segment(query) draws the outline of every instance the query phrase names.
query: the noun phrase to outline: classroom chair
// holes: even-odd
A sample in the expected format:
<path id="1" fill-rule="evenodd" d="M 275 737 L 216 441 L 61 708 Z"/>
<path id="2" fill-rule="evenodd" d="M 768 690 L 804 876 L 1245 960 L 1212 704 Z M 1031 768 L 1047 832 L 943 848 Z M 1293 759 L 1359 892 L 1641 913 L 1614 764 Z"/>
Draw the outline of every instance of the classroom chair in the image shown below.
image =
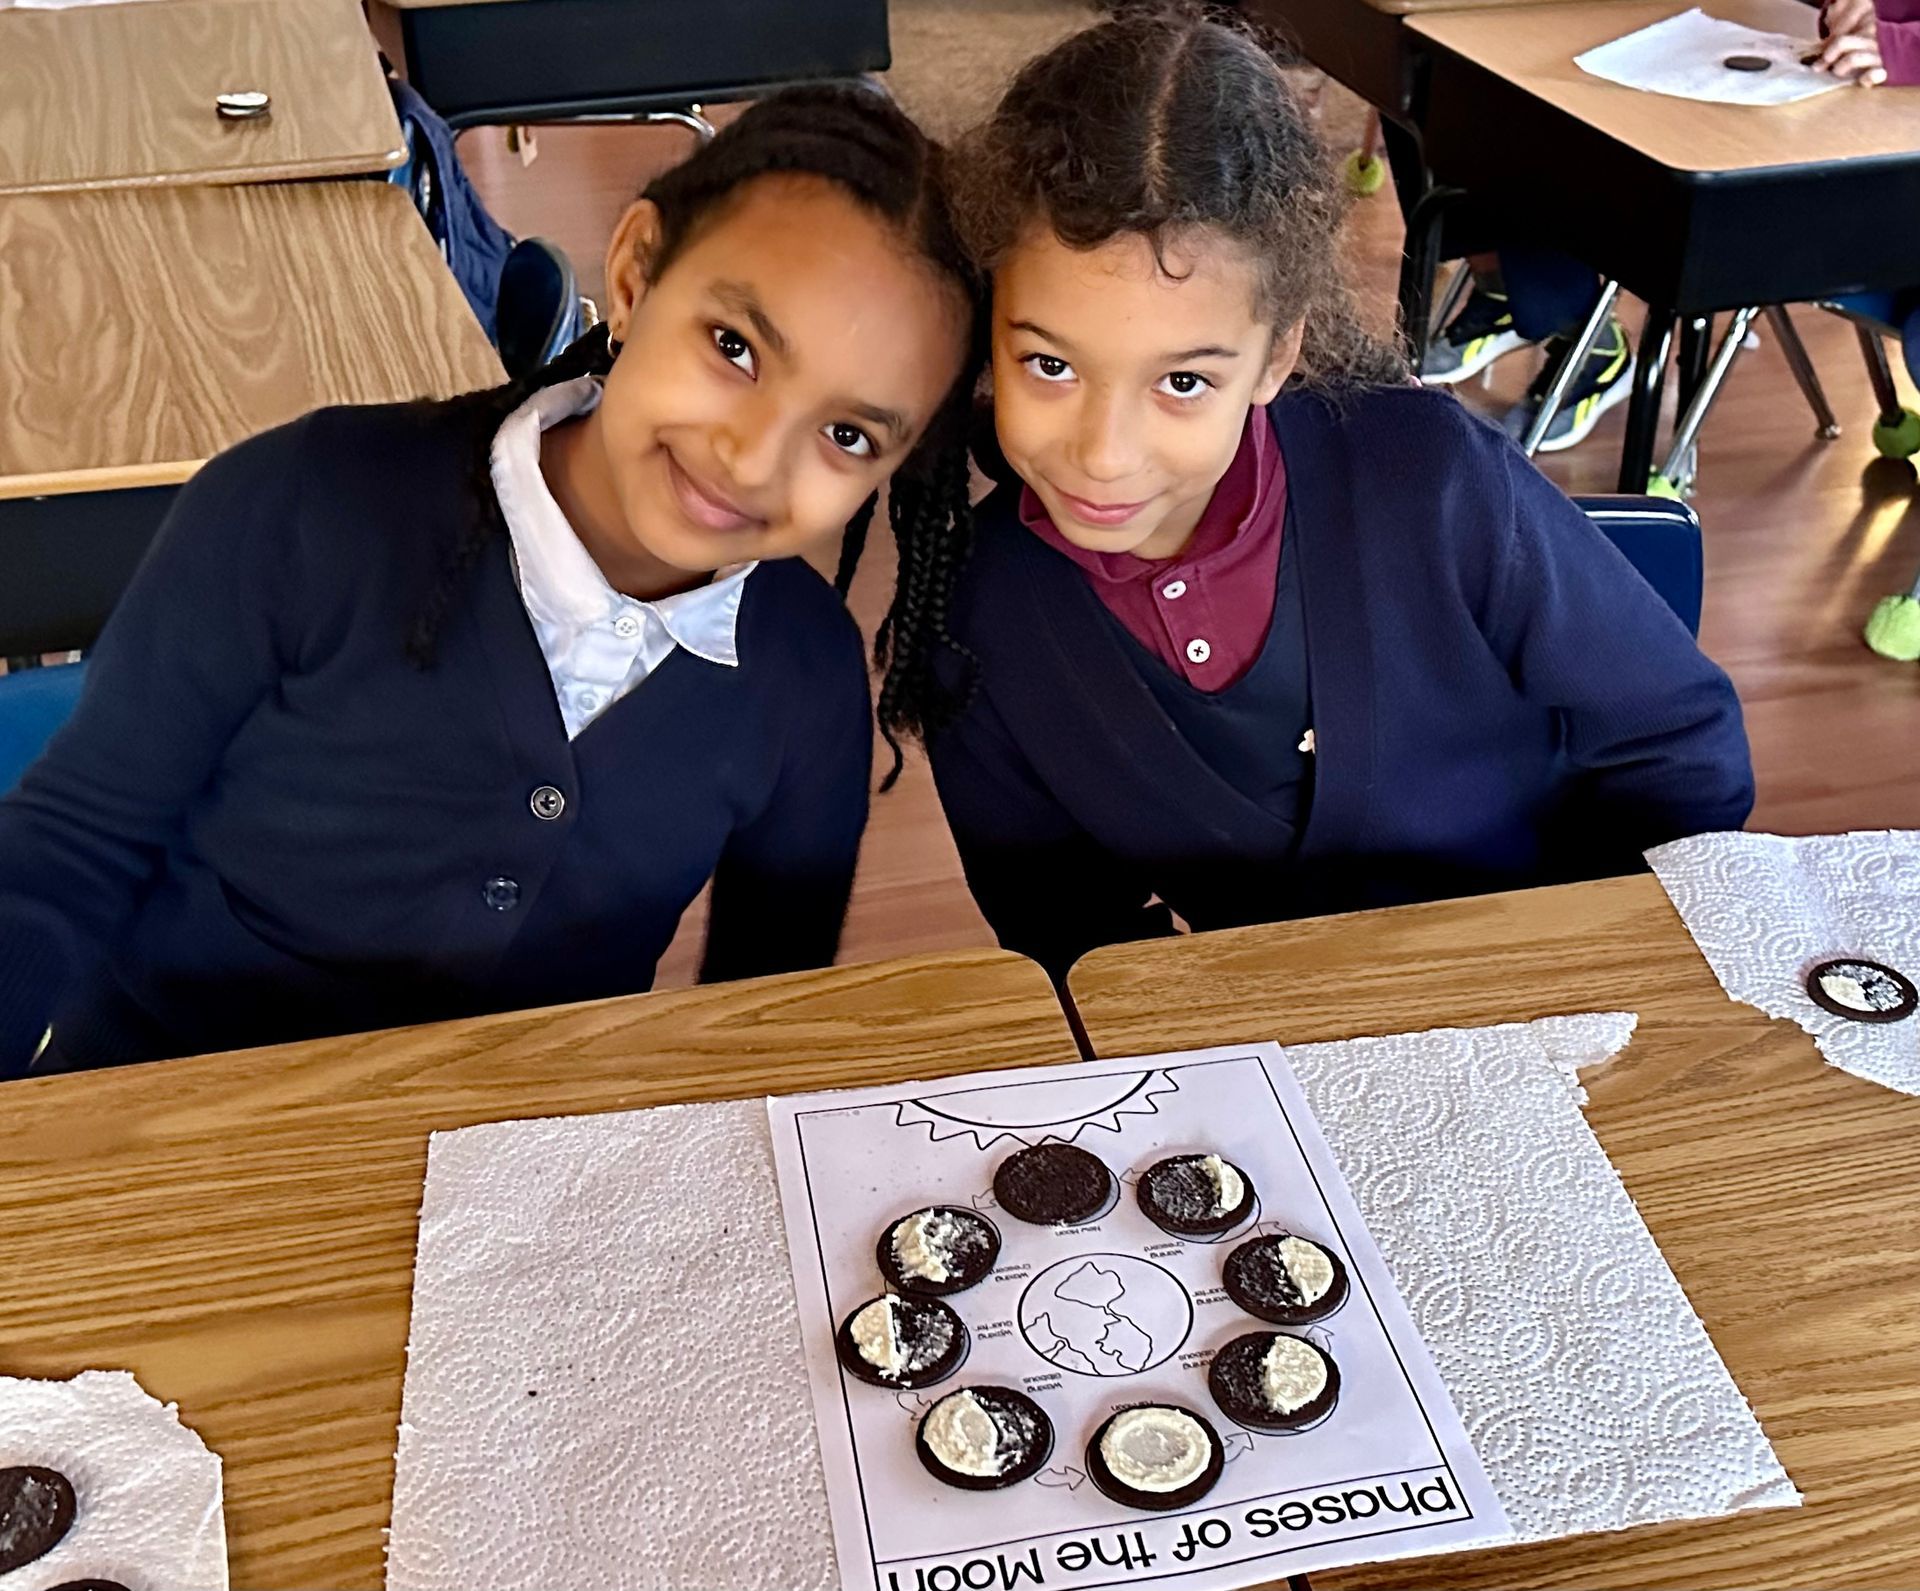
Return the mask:
<path id="1" fill-rule="evenodd" d="M 1704 579 L 1702 534 L 1698 518 L 1689 504 L 1657 496 L 1610 495 L 1577 497 L 1572 500 L 1611 541 L 1697 637 L 1703 602 Z"/>
<path id="2" fill-rule="evenodd" d="M 516 243 L 502 267 L 496 313 L 496 347 L 509 378 L 517 378 L 552 360 L 582 333 L 588 303 L 579 296 L 573 269 L 564 252 L 543 238 L 527 238 Z"/>
<path id="3" fill-rule="evenodd" d="M 31 668 L 0 675 L 0 796 L 10 791 L 75 707 L 87 671 L 85 662 Z"/>

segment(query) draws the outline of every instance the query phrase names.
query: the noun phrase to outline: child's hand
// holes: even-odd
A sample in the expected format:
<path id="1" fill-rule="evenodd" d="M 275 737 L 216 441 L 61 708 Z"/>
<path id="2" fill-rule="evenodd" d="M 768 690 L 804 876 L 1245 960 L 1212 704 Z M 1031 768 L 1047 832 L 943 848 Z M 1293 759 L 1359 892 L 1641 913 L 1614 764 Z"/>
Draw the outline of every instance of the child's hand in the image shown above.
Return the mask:
<path id="1" fill-rule="evenodd" d="M 1876 14 L 1873 0 L 1829 0 L 1822 8 L 1821 23 L 1823 33 L 1831 37 L 1847 35 L 1870 38 L 1876 31 Z"/>
<path id="2" fill-rule="evenodd" d="M 1866 33 L 1835 32 L 1828 40 L 1816 64 L 1821 69 L 1865 87 L 1878 86 L 1886 81 L 1887 73 L 1882 59 L 1876 30 L 1869 29 Z"/>

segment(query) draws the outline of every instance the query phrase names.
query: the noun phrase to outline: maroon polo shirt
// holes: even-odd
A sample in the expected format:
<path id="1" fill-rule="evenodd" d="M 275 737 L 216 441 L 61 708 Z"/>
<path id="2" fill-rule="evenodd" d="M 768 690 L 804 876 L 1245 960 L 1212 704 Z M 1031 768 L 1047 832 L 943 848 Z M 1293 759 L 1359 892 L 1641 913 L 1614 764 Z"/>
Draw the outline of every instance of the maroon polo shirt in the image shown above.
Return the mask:
<path id="1" fill-rule="evenodd" d="M 1079 549 L 1059 533 L 1033 489 L 1024 486 L 1018 514 L 1023 524 L 1085 571 L 1102 603 L 1140 643 L 1199 690 L 1215 692 L 1235 683 L 1261 654 L 1272 621 L 1287 494 L 1285 463 L 1264 410 L 1252 410 L 1237 454 L 1217 487 L 1184 551 L 1171 559 L 1157 560 Z"/>

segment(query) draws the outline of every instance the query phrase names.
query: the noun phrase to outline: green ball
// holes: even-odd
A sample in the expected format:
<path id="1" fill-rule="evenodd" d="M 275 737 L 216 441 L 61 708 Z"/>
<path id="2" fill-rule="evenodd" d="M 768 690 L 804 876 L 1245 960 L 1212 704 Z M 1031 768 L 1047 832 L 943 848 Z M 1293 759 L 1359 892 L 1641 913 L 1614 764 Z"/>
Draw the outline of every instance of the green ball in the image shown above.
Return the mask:
<path id="1" fill-rule="evenodd" d="M 1378 192 L 1385 183 L 1387 172 L 1386 162 L 1378 156 L 1369 156 L 1363 151 L 1356 150 L 1348 156 L 1343 166 L 1344 179 L 1350 191 L 1357 196 L 1366 197 Z"/>
<path id="2" fill-rule="evenodd" d="M 1865 627 L 1864 636 L 1867 645 L 1876 653 L 1891 660 L 1902 662 L 1920 661 L 1920 601 L 1911 596 L 1888 596 L 1877 604 Z"/>
<path id="3" fill-rule="evenodd" d="M 1883 456 L 1895 459 L 1909 458 L 1920 452 L 1920 414 L 1911 409 L 1904 409 L 1898 422 L 1892 425 L 1877 422 L 1872 433 L 1875 447 Z"/>

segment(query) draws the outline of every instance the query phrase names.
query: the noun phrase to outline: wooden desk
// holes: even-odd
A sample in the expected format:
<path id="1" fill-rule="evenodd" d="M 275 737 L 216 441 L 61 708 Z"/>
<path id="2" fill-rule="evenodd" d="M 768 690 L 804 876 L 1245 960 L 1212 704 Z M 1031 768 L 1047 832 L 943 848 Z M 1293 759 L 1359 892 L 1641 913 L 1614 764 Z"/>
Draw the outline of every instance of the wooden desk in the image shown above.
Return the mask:
<path id="1" fill-rule="evenodd" d="M 1920 1267 L 1912 1191 L 1920 1182 L 1920 1103 L 1828 1068 L 1805 1033 L 1728 1001 L 1651 875 L 1605 882 L 1111 948 L 1087 956 L 1070 977 L 1071 992 L 1097 1054 L 1119 1056 L 1265 1038 L 1290 1043 L 1616 1008 L 1640 1013 L 1640 1030 L 1623 1056 L 1587 1076 L 1590 1121 L 1806 1501 L 1806 1507 L 1313 1576 L 1315 1591 L 1386 1591 L 1393 1587 L 1890 1586 L 1909 1582 L 1920 1555 Z"/>
<path id="2" fill-rule="evenodd" d="M 1045 975 L 1031 963 L 994 950 L 863 966 L 252 1052 L 6 1084 L 0 1118 L 0 1333 L 7 1373 L 62 1378 L 88 1367 L 126 1367 L 193 1426 L 225 1461 L 227 1533 L 234 1586 L 380 1586 L 427 1141 L 432 1130 L 522 1116 L 594 1112 L 857 1084 L 1079 1057 Z"/>
<path id="3" fill-rule="evenodd" d="M 449 395 L 502 380 L 497 358 L 405 194 L 381 182 L 49 194 L 0 199 L 0 499 L 0 652 L 31 652 L 85 644 L 96 633 L 178 486 L 214 452 L 317 406 Z M 172 0 L 144 0 L 126 10 L 163 8 Z"/>
<path id="4" fill-rule="evenodd" d="M 404 159 L 401 133 L 358 0 L 145 0 L 141 3 L 54 10 L 0 9 L 0 194 L 109 187 L 262 181 L 382 172 Z M 271 94 L 271 114 L 251 121 L 229 121 L 216 114 L 216 95 L 253 89 Z"/>

